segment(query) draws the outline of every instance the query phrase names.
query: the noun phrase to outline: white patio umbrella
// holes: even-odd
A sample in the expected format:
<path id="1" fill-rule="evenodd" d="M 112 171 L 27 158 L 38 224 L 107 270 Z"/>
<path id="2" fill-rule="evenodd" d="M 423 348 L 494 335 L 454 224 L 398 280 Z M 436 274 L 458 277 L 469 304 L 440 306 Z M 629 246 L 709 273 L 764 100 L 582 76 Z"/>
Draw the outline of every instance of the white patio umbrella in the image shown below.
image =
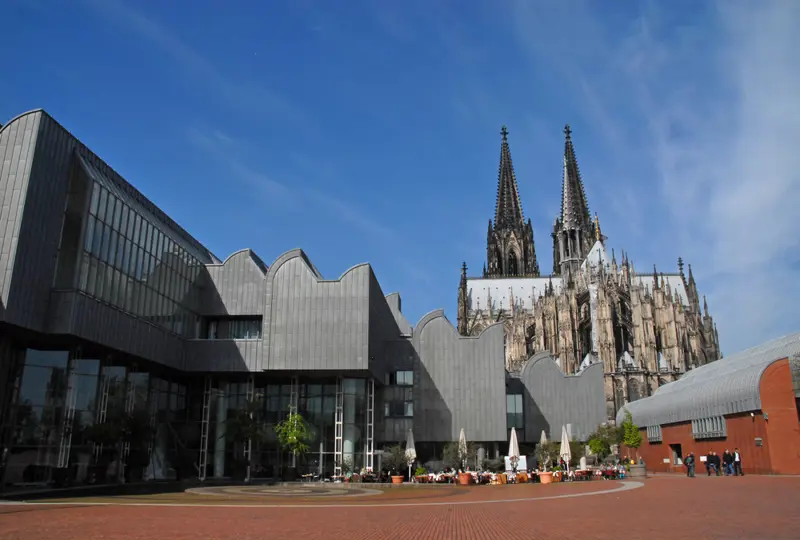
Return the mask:
<path id="1" fill-rule="evenodd" d="M 415 449 L 415 444 L 412 430 L 410 428 L 408 431 L 406 444 L 405 455 L 409 470 L 409 481 L 412 481 L 411 470 L 414 461 L 416 460 L 417 456 Z"/>
<path id="2" fill-rule="evenodd" d="M 520 454 L 518 442 L 518 439 L 515 428 L 512 427 L 510 438 L 508 454 L 512 467 L 512 469 L 516 469 L 517 464 L 519 461 Z"/>
<path id="3" fill-rule="evenodd" d="M 539 444 L 541 449 L 548 442 L 545 430 L 542 430 Z M 540 463 L 540 464 L 544 469 L 546 472 L 547 468 L 547 463 Z"/>
<path id="4" fill-rule="evenodd" d="M 560 451 L 560 455 L 564 460 L 567 467 L 567 472 L 569 469 L 569 463 L 571 459 L 571 454 L 570 443 L 567 429 L 565 424 L 562 428 L 561 444 Z"/>
<path id="5" fill-rule="evenodd" d="M 465 465 L 468 449 L 467 442 L 465 432 L 463 427 L 460 432 L 458 447 L 459 458 L 462 463 L 462 469 L 466 469 Z"/>

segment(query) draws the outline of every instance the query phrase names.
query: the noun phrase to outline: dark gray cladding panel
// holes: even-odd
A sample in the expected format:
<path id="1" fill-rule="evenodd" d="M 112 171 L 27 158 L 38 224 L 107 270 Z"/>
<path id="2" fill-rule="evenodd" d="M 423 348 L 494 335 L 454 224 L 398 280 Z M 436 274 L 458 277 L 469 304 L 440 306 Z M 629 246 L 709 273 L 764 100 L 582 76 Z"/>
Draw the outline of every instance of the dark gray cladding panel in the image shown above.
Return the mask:
<path id="1" fill-rule="evenodd" d="M 178 369 L 184 369 L 184 341 L 176 335 L 80 293 L 69 291 L 51 292 L 52 299 L 51 316 L 49 318 L 47 331 L 56 334 L 71 334 L 99 344 Z"/>
<path id="2" fill-rule="evenodd" d="M 525 441 L 538 443 L 543 429 L 549 439 L 561 440 L 562 426 L 572 423 L 572 434 L 573 440 L 585 441 L 598 425 L 606 421 L 603 367 L 601 363 L 594 364 L 582 371 L 580 375 L 566 376 L 555 363 L 553 357 L 546 353 L 540 353 L 531 358 L 520 374 L 520 379 L 524 387 L 523 399 L 525 426 Z"/>
<path id="3" fill-rule="evenodd" d="M 49 301 L 49 291 L 53 285 L 59 246 L 70 179 L 70 172 L 77 141 L 56 122 L 46 114 L 41 115 L 35 158 L 31 169 L 30 182 L 20 235 L 20 241 L 14 273 L 14 299 L 9 301 L 9 310 L 16 303 L 16 319 L 20 325 L 41 331 L 45 323 Z"/>
<path id="4" fill-rule="evenodd" d="M 369 346 L 370 368 L 373 375 L 380 380 L 384 380 L 386 372 L 392 369 L 393 364 L 387 353 L 388 344 L 400 338 L 400 332 L 395 315 L 385 297 L 377 279 L 370 267 L 369 322 Z"/>
<path id="5" fill-rule="evenodd" d="M 11 121 L 0 130 L 0 320 L 3 319 L 9 300 L 12 279 L 19 242 L 20 231 L 23 218 L 23 210 L 28 192 L 30 173 L 42 116 L 40 110 L 22 115 Z"/>
<path id="6" fill-rule="evenodd" d="M 8 124 L 0 135 L 0 180 L 3 189 L 2 216 L 3 237 L 0 255 L 0 266 L 3 270 L 3 301 L 6 321 L 41 332 L 44 324 L 52 284 L 65 204 L 69 183 L 69 172 L 71 156 L 76 144 L 75 140 L 46 114 L 40 110 L 22 115 Z"/>
<path id="7" fill-rule="evenodd" d="M 259 359 L 262 349 L 262 340 L 188 340 L 185 344 L 186 358 L 184 367 L 187 371 L 216 372 L 243 372 L 256 371 L 256 366 L 260 364 Z"/>
<path id="8" fill-rule="evenodd" d="M 388 304 L 395 319 L 400 332 L 405 335 L 411 335 L 413 330 L 411 325 L 402 312 L 401 307 L 401 298 L 399 293 L 395 292 L 386 296 L 386 301 Z"/>
<path id="9" fill-rule="evenodd" d="M 204 293 L 201 309 L 202 314 L 210 316 L 221 315 L 263 315 L 265 307 L 266 293 L 266 278 L 267 268 L 248 248 L 232 254 L 222 264 L 206 265 L 207 274 Z"/>
<path id="10" fill-rule="evenodd" d="M 369 330 L 369 298 L 371 270 L 367 264 L 358 265 L 345 272 L 339 280 L 325 282 L 301 250 L 293 250 L 279 257 L 270 269 L 267 278 L 267 307 L 264 318 L 264 349 L 266 353 L 262 357 L 262 369 L 280 370 L 369 370 L 368 346 Z"/>
<path id="11" fill-rule="evenodd" d="M 488 328 L 478 337 L 466 337 L 460 336 L 441 310 L 424 316 L 414 331 L 414 342 L 419 358 L 415 372 L 415 396 L 417 408 L 414 412 L 414 436 L 421 441 L 457 441 L 462 427 L 469 441 L 501 441 L 506 439 L 505 380 L 503 341 L 504 337 L 502 325 L 494 325 Z"/>

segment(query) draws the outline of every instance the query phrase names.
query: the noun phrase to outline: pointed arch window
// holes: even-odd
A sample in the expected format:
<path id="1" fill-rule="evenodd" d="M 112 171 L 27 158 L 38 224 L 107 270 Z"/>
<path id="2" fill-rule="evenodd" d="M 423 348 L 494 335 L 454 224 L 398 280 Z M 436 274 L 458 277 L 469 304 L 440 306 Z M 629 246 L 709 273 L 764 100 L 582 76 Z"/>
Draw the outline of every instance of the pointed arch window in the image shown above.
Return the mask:
<path id="1" fill-rule="evenodd" d="M 507 274 L 510 275 L 515 276 L 519 274 L 519 262 L 516 254 L 513 250 L 509 253 Z"/>

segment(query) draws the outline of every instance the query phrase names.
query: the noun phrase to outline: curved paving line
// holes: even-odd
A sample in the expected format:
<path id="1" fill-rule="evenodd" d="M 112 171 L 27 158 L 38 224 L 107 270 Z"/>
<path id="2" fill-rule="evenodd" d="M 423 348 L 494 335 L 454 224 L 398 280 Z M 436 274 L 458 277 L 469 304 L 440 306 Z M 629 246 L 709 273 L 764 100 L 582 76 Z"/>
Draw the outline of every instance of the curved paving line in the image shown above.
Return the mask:
<path id="1" fill-rule="evenodd" d="M 385 492 L 377 489 L 361 488 L 316 488 L 317 492 L 310 492 L 300 493 L 301 490 L 286 490 L 282 493 L 280 488 L 273 488 L 272 492 L 264 490 L 258 492 L 259 488 L 233 486 L 229 487 L 207 487 L 186 489 L 185 493 L 197 496 L 226 497 L 236 496 L 263 497 L 270 497 L 277 498 L 284 497 L 300 499 L 304 498 L 338 498 L 359 497 L 380 495 Z"/>
<path id="2" fill-rule="evenodd" d="M 239 508 L 322 508 L 377 508 L 445 506 L 529 502 L 543 500 L 552 500 L 604 495 L 623 492 L 643 487 L 645 483 L 636 481 L 621 481 L 619 487 L 611 489 L 589 492 L 537 497 L 518 498 L 512 499 L 440 502 L 393 503 L 355 504 L 203 504 L 175 503 L 132 503 L 98 502 L 8 502 L 7 505 L 44 506 L 127 506 L 156 507 Z"/>

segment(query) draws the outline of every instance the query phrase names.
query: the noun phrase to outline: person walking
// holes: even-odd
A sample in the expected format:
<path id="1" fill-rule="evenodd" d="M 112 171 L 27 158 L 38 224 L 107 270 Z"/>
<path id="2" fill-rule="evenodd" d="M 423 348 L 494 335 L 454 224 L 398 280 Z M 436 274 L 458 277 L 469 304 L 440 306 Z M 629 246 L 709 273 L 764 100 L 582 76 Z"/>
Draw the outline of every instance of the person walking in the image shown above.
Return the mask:
<path id="1" fill-rule="evenodd" d="M 695 477 L 695 458 L 693 452 L 690 452 L 684 461 L 687 468 L 687 476 L 693 478 Z"/>
<path id="2" fill-rule="evenodd" d="M 741 460 L 741 455 L 738 448 L 735 448 L 733 456 L 734 474 L 736 476 L 744 476 L 742 469 Z"/>

